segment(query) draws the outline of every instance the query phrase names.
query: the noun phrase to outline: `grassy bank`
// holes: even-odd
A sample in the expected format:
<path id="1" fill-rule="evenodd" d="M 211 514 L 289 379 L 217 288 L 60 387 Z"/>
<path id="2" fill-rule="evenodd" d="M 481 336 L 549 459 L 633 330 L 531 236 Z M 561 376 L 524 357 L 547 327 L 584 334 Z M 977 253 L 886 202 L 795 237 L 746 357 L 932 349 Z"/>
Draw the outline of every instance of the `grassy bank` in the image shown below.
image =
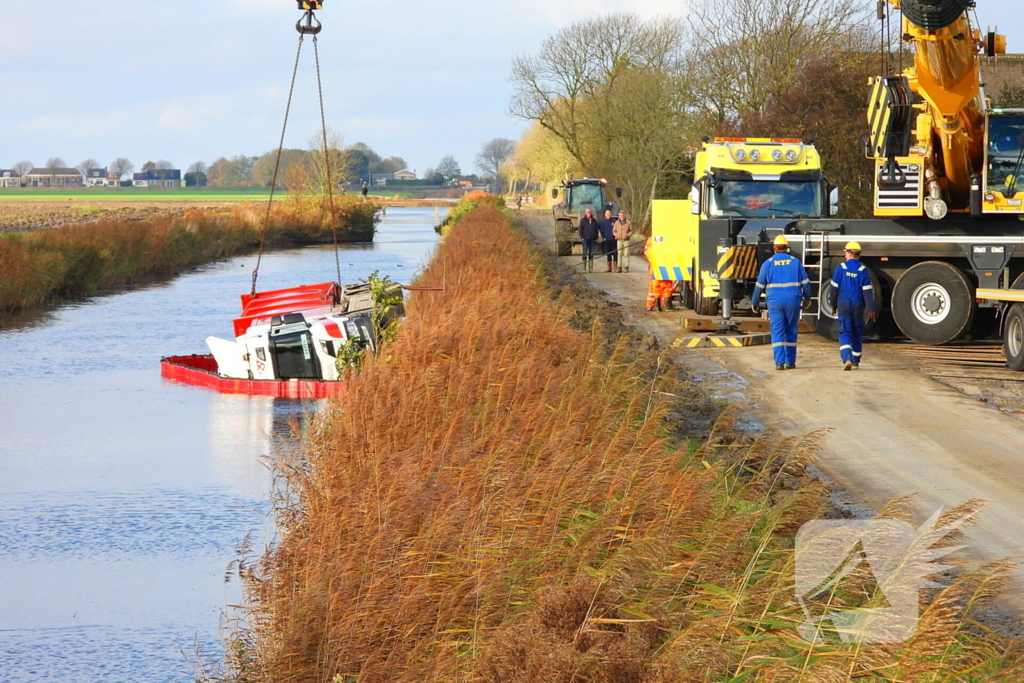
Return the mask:
<path id="1" fill-rule="evenodd" d="M 102 289 L 130 284 L 152 278 L 174 274 L 185 268 L 244 252 L 257 246 L 266 208 L 248 204 L 223 213 L 191 211 L 178 218 L 165 218 L 149 221 L 102 221 L 43 231 L 0 235 L 0 310 L 12 310 L 38 305 L 58 296 L 80 296 Z M 331 220 L 316 202 L 288 199 L 274 205 L 266 240 L 270 246 L 324 243 L 332 242 Z M 377 218 L 375 205 L 349 201 L 339 203 L 336 213 L 339 227 L 338 238 L 343 241 L 372 241 Z"/>
<path id="2" fill-rule="evenodd" d="M 825 487 L 804 474 L 817 439 L 782 440 L 767 432 L 755 440 L 733 435 L 725 419 L 698 440 L 674 435 L 668 412 L 704 410 L 679 398 L 687 394 L 657 352 L 644 353 L 625 341 L 609 346 L 601 324 L 581 325 L 579 302 L 568 293 L 553 297 L 542 261 L 502 211 L 490 206 L 471 211 L 454 225 L 420 280 L 425 284 L 445 283 L 445 291 L 416 293 L 397 341 L 348 378 L 346 396 L 323 415 L 301 453 L 280 462 L 279 545 L 254 565 L 242 564 L 249 608 L 229 647 L 231 671 L 210 677 L 236 681 L 375 683 L 425 681 L 607 683 L 702 681 L 1014 681 L 1019 652 L 997 637 L 968 632 L 965 617 L 1000 586 L 999 566 L 968 574 L 934 595 L 913 638 L 887 646 L 844 644 L 832 630 L 820 644 L 807 643 L 795 630 L 804 618 L 793 597 L 793 537 L 800 524 L 821 514 L 826 504 Z M 808 607 L 873 605 L 880 599 L 860 569 L 842 586 L 817 597 Z M 885 514 L 906 514 L 898 504 Z"/>

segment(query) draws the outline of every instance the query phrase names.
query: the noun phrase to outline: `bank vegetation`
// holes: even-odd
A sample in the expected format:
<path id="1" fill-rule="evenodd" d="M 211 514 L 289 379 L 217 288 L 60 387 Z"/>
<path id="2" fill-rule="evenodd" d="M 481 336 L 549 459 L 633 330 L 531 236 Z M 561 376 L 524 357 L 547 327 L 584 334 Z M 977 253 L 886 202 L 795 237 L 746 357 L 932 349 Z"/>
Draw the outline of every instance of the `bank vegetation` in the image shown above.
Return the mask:
<path id="1" fill-rule="evenodd" d="M 242 205 L 223 212 L 189 211 L 179 217 L 139 221 L 99 221 L 39 231 L 0 234 L 0 310 L 10 311 L 35 306 L 56 298 L 87 295 L 106 289 L 176 274 L 184 269 L 248 251 L 258 247 L 266 223 L 266 242 L 271 247 L 332 242 L 336 228 L 339 241 L 372 241 L 377 220 L 377 205 L 352 198 L 335 198 L 333 210 L 321 196 L 292 194 L 273 204 L 268 222 L 266 205 Z"/>
<path id="2" fill-rule="evenodd" d="M 725 414 L 708 434 L 678 434 L 679 415 L 710 408 L 657 351 L 645 351 L 628 334 L 611 340 L 601 322 L 581 316 L 581 301 L 567 291 L 553 292 L 546 264 L 498 208 L 484 205 L 457 221 L 420 278 L 420 284 L 444 284 L 444 290 L 415 293 L 396 341 L 346 377 L 346 395 L 322 413 L 299 447 L 277 457 L 279 491 L 274 502 L 281 537 L 266 555 L 239 562 L 247 602 L 230 632 L 227 670 L 202 674 L 206 680 L 288 683 L 390 683 L 434 681 L 486 683 L 675 683 L 693 681 L 1008 681 L 1021 674 L 1020 647 L 970 625 L 981 605 L 1001 588 L 1007 568 L 999 563 L 960 576 L 933 593 L 915 634 L 906 642 L 882 645 L 844 643 L 824 621 L 818 643 L 802 638 L 797 628 L 806 619 L 794 597 L 794 533 L 827 508 L 826 486 L 805 474 L 821 435 L 783 440 L 769 430 L 755 437 L 737 435 Z M 879 605 L 884 600 L 862 566 L 837 584 L 807 599 L 809 611 Z M 942 519 L 952 521 L 977 510 L 971 502 Z M 899 519 L 909 514 L 903 501 L 882 513 Z"/>

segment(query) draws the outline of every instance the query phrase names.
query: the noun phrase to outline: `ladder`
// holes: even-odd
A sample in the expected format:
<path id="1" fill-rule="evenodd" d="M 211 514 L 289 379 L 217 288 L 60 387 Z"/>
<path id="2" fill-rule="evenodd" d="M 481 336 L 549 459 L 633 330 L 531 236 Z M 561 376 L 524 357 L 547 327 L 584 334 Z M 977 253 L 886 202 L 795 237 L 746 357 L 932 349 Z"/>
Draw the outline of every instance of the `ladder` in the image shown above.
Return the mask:
<path id="1" fill-rule="evenodd" d="M 812 284 L 811 306 L 803 315 L 819 319 L 822 313 L 822 308 L 821 304 L 823 293 L 831 274 L 826 272 L 825 265 L 828 255 L 828 233 L 823 231 L 808 231 L 803 234 L 803 242 L 802 257 L 804 267 Z"/>

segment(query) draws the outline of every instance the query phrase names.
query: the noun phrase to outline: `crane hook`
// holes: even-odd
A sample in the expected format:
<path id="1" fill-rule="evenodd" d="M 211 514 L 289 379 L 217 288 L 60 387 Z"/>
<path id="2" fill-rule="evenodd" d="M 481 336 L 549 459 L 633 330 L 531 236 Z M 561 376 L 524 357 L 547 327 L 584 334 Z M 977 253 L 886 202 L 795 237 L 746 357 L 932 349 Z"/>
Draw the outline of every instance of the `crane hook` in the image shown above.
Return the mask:
<path id="1" fill-rule="evenodd" d="M 298 4 L 298 9 L 305 12 L 302 18 L 296 23 L 296 30 L 303 35 L 309 34 L 316 35 L 322 30 L 322 25 L 316 18 L 314 14 L 314 10 L 322 9 L 323 5 L 323 0 L 297 0 Z"/>

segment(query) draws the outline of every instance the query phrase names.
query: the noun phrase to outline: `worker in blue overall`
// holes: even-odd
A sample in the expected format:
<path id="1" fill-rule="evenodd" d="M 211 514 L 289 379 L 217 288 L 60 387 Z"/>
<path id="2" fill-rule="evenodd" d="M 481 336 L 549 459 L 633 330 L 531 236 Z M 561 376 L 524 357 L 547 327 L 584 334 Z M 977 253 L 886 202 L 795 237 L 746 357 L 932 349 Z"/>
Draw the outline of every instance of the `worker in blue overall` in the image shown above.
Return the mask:
<path id="1" fill-rule="evenodd" d="M 774 256 L 762 264 L 752 296 L 753 310 L 757 312 L 762 292 L 765 294 L 769 316 L 774 359 L 777 370 L 795 369 L 798 326 L 801 310 L 810 304 L 811 291 L 809 279 L 801 261 L 790 253 L 788 242 L 784 235 L 778 235 L 773 242 Z"/>
<path id="2" fill-rule="evenodd" d="M 832 310 L 837 312 L 838 318 L 840 353 L 845 372 L 858 369 L 861 361 L 863 336 L 865 329 L 864 313 L 867 311 L 871 320 L 875 320 L 876 314 L 873 288 L 869 269 L 860 262 L 861 248 L 859 243 L 851 241 L 844 248 L 845 261 L 836 266 L 831 282 L 828 295 Z"/>

